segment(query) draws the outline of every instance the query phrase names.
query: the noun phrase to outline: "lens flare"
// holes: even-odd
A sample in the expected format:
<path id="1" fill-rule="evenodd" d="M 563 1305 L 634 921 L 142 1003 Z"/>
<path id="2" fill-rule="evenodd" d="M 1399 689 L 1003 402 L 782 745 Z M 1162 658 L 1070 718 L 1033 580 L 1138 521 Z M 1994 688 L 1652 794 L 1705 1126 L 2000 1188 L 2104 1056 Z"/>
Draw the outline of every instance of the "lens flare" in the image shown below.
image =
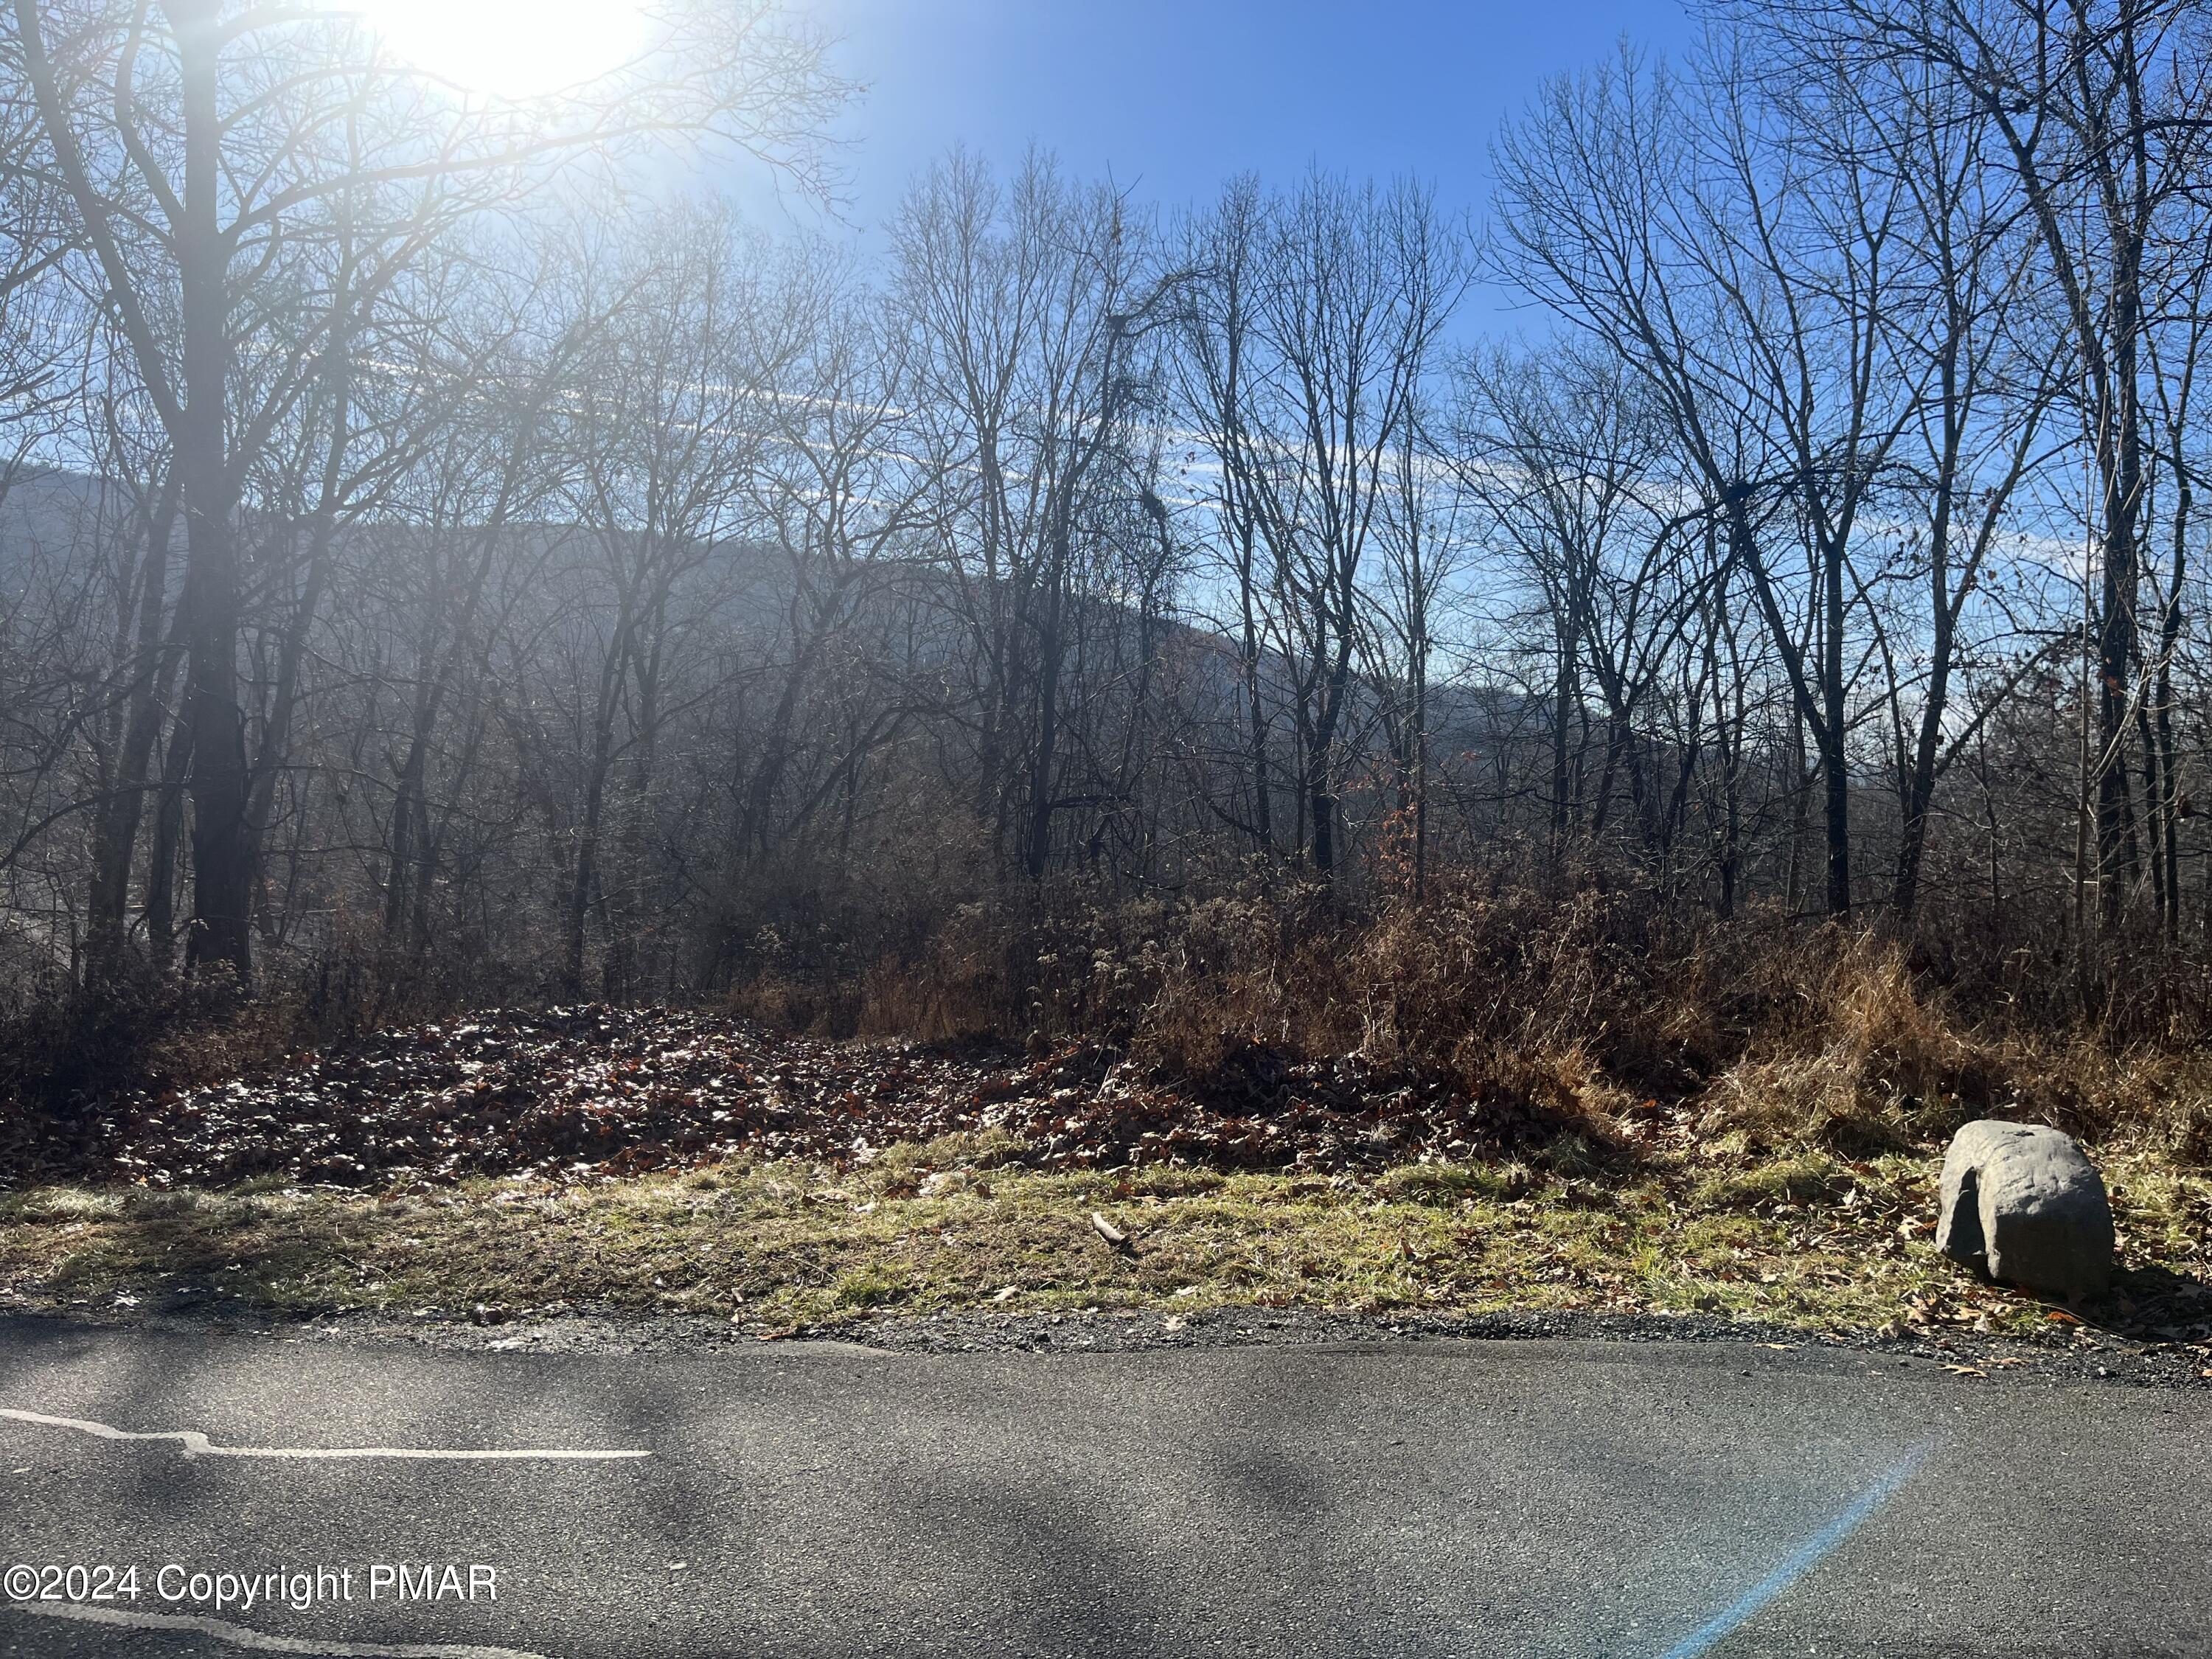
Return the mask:
<path id="1" fill-rule="evenodd" d="M 468 91 L 505 99 L 522 99 L 568 90 L 601 77 L 649 48 L 653 40 L 644 7 L 624 0 L 362 0 L 361 15 L 394 56 L 423 72 Z"/>

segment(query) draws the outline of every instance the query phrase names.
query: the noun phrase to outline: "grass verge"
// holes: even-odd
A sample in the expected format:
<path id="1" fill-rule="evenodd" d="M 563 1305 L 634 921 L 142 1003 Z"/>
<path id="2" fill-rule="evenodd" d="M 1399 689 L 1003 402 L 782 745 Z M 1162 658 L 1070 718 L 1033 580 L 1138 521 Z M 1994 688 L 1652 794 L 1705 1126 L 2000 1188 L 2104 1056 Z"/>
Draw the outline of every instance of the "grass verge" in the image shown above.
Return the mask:
<path id="1" fill-rule="evenodd" d="M 1702 1312 L 1807 1329 L 1862 1334 L 1960 1327 L 2015 1337 L 2061 1331 L 2081 1317 L 2148 1340 L 2212 1348 L 2206 1255 L 2212 1180 L 2148 1155 L 2107 1154 L 2125 1268 L 2110 1297 L 2072 1313 L 1978 1279 L 1931 1248 L 1934 1159 L 1903 1154 L 1854 1161 L 1813 1152 L 1715 1169 L 1659 1158 L 1624 1176 L 1566 1176 L 1518 1164 L 1407 1164 L 1372 1176 L 1222 1174 L 1192 1169 L 1049 1175 L 1000 1167 L 1003 1145 L 966 1135 L 890 1148 L 858 1169 L 738 1161 L 682 1174 L 555 1187 L 510 1179 L 381 1194 L 251 1184 L 220 1193 L 46 1188 L 0 1196 L 0 1295 L 17 1308 L 101 1312 L 197 1303 L 296 1317 L 346 1311 L 512 1318 L 582 1308 L 722 1316 L 763 1334 L 895 1312 L 1273 1305 L 1358 1310 Z M 1095 1211 L 1130 1239 L 1116 1249 L 1091 1226 Z"/>

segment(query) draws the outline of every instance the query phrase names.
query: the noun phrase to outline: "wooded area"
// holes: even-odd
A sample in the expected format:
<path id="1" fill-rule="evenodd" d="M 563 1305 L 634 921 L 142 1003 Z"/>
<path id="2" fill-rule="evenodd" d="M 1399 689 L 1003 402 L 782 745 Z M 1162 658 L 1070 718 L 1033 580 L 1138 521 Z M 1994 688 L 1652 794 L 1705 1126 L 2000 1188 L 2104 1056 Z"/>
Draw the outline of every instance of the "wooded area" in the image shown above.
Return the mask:
<path id="1" fill-rule="evenodd" d="M 297 998 L 339 1023 L 471 1002 L 720 997 L 821 1030 L 1034 1030 L 1112 1018 L 1199 957 L 1272 961 L 1313 918 L 1419 916 L 1469 884 L 1558 908 L 1629 893 L 1647 930 L 1809 927 L 1823 916 L 1880 933 L 1975 1006 L 2172 1042 L 2204 1029 L 2212 884 L 2197 799 L 2212 756 L 2205 587 L 2212 31 L 2184 0 L 1808 0 L 1714 7 L 1704 48 L 1673 64 L 1634 51 L 1541 87 L 1492 144 L 1498 195 L 1482 224 L 1456 222 L 1418 181 L 1235 179 L 1200 205 L 1152 203 L 1037 157 L 1006 177 L 957 153 L 921 173 L 874 258 L 838 231 L 763 230 L 716 200 L 650 197 L 625 169 L 654 155 L 747 153 L 803 190 L 835 191 L 823 125 L 845 94 L 827 45 L 753 0 L 675 16 L 676 40 L 588 94 L 522 106 L 457 99 L 390 60 L 346 17 L 196 0 L 13 0 L 0 68 L 0 999 L 22 1011 L 89 1008 L 191 982 Z M 1523 339 L 1476 339 L 1464 307 L 1477 284 L 1505 284 L 1533 301 Z"/>

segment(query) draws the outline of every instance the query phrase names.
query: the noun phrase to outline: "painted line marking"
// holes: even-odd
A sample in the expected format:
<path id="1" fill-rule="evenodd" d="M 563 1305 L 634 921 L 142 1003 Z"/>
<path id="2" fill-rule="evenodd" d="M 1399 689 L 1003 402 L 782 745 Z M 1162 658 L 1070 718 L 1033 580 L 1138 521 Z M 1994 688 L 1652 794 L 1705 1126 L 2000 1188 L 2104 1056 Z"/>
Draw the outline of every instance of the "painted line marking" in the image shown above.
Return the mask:
<path id="1" fill-rule="evenodd" d="M 1796 1583 L 1844 1543 L 1912 1477 L 1935 1449 L 1930 1441 L 1915 1448 L 1854 1500 L 1850 1505 L 1827 1525 L 1800 1544 L 1789 1557 L 1734 1603 L 1668 1650 L 1662 1659 L 1698 1659 Z"/>
<path id="2" fill-rule="evenodd" d="M 119 1441 L 169 1440 L 179 1443 L 185 1455 L 277 1460 L 336 1460 L 383 1459 L 430 1461 L 615 1461 L 651 1457 L 647 1450 L 535 1449 L 448 1449 L 375 1447 L 348 1448 L 232 1447 L 214 1444 L 205 1434 L 191 1431 L 132 1432 L 95 1421 L 51 1415 L 15 1408 L 0 1408 L 0 1419 L 70 1430 L 101 1438 Z"/>
<path id="3" fill-rule="evenodd" d="M 325 1656 L 331 1659 L 546 1659 L 545 1656 L 504 1647 L 447 1644 L 416 1644 L 345 1641 L 270 1635 L 205 1616 L 142 1613 L 80 1603 L 0 1602 L 15 1612 L 146 1630 L 193 1632 L 249 1650 L 306 1656 Z"/>

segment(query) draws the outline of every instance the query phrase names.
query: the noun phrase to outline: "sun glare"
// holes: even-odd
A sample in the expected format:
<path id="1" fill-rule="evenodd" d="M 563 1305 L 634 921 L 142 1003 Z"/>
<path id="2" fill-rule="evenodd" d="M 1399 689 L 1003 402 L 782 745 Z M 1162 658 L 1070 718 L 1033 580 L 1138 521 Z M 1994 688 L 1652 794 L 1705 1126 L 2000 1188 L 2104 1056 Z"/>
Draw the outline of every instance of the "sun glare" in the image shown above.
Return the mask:
<path id="1" fill-rule="evenodd" d="M 603 76 L 646 49 L 651 41 L 642 6 L 626 0 L 363 0 L 366 19 L 394 55 L 420 70 L 468 90 L 515 100 L 563 90 Z"/>

